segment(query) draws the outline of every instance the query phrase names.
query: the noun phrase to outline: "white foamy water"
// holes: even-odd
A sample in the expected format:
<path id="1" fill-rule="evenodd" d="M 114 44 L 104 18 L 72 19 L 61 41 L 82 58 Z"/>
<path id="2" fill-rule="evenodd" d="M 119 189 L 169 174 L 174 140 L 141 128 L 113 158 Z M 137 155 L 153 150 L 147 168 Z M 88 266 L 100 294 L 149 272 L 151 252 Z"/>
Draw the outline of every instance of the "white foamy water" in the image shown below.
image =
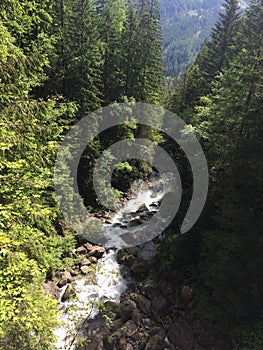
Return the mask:
<path id="1" fill-rule="evenodd" d="M 55 330 L 55 335 L 57 339 L 56 346 L 59 350 L 70 350 L 74 349 L 74 340 L 78 330 L 85 319 L 90 318 L 94 318 L 98 313 L 97 303 L 101 301 L 109 301 L 119 302 L 121 293 L 125 291 L 127 287 L 126 282 L 120 274 L 120 268 L 116 260 L 116 251 L 111 250 L 97 263 L 96 278 L 96 284 L 92 285 L 88 284 L 87 278 L 84 277 L 75 281 L 76 285 L 76 298 L 73 300 L 64 302 L 60 302 L 60 307 L 61 315 L 59 319 L 62 323 L 61 327 Z M 61 295 L 65 292 L 65 286 L 61 290 Z"/>
<path id="2" fill-rule="evenodd" d="M 55 344 L 58 350 L 74 350 L 74 341 L 77 334 L 81 336 L 81 326 L 87 318 L 94 318 L 98 313 L 97 302 L 108 301 L 119 302 L 121 294 L 127 289 L 127 283 L 120 273 L 120 267 L 116 260 L 117 251 L 111 250 L 102 257 L 97 264 L 95 278 L 96 276 L 96 284 L 89 284 L 87 277 L 83 277 L 75 281 L 76 298 L 70 301 L 62 302 L 60 297 L 60 307 L 61 315 L 59 319 L 62 323 L 61 327 L 55 330 L 55 334 L 57 341 Z M 105 232 L 109 234 L 110 240 L 108 247 L 122 247 L 123 243 L 120 235 L 123 229 L 119 227 L 113 227 L 115 223 L 123 225 L 141 217 L 134 215 L 144 204 L 150 213 L 158 211 L 158 203 L 162 198 L 166 191 L 163 187 L 163 185 L 160 181 L 158 185 L 152 188 L 146 187 L 136 188 L 137 192 L 136 198 L 129 200 L 119 212 L 114 217 L 112 221 L 112 226 L 105 227 Z M 140 258 L 150 259 L 156 254 L 156 246 L 151 242 L 147 242 L 142 248 Z M 61 298 L 65 291 L 66 286 L 61 289 Z M 140 230 L 140 225 L 137 229 Z"/>

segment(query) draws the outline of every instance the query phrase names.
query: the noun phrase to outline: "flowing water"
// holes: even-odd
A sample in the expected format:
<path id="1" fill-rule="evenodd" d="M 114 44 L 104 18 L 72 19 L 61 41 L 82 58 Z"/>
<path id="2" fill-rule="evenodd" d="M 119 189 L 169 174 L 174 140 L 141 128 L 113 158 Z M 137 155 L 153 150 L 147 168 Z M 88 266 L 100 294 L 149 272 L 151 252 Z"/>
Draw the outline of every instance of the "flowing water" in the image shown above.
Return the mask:
<path id="1" fill-rule="evenodd" d="M 120 267 L 116 260 L 116 251 L 110 250 L 98 262 L 95 276 L 96 278 L 96 283 L 92 284 L 84 277 L 75 281 L 76 298 L 74 300 L 63 302 L 60 301 L 60 307 L 61 315 L 59 319 L 62 323 L 61 327 L 55 330 L 55 335 L 57 339 L 56 347 L 61 350 L 74 349 L 74 339 L 84 320 L 95 317 L 98 313 L 98 302 L 111 300 L 109 301 L 119 302 L 120 295 L 127 287 L 126 282 L 120 273 Z M 61 296 L 65 291 L 66 286 L 61 288 Z"/>
<path id="2" fill-rule="evenodd" d="M 80 330 L 81 326 L 85 320 L 94 318 L 99 313 L 98 308 L 99 302 L 111 301 L 115 302 L 119 302 L 121 294 L 127 289 L 127 282 L 122 276 L 120 272 L 120 267 L 116 260 L 117 254 L 117 249 L 109 249 L 107 253 L 98 261 L 95 274 L 95 278 L 94 285 L 87 281 L 87 277 L 83 277 L 75 281 L 76 298 L 65 302 L 59 301 L 61 315 L 59 319 L 61 322 L 61 327 L 55 330 L 55 335 L 57 340 L 56 345 L 57 349 L 62 350 L 73 350 L 76 336 L 80 334 Z M 119 238 L 119 233 L 125 227 L 140 218 L 137 212 L 143 205 L 147 211 L 153 213 L 158 211 L 159 202 L 164 194 L 163 187 L 157 181 L 157 185 L 147 189 L 137 186 L 135 198 L 129 200 L 119 211 L 112 220 L 112 224 L 104 227 L 106 234 L 112 238 L 109 241 L 108 248 L 113 247 L 117 248 L 121 246 L 121 242 Z M 156 252 L 156 245 L 150 241 L 144 244 L 140 250 L 138 256 L 139 258 L 147 260 L 153 257 Z M 68 286 L 61 287 L 61 298 L 67 287 Z"/>

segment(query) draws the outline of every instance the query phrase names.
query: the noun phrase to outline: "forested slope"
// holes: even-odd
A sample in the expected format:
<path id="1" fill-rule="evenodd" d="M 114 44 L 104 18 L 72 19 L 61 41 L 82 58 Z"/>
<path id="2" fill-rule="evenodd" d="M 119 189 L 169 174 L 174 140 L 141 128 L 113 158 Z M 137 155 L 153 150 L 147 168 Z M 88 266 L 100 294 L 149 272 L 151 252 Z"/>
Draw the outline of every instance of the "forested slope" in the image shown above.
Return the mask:
<path id="1" fill-rule="evenodd" d="M 209 39 L 203 46 L 196 59 L 175 88 L 168 92 L 163 90 L 162 45 L 158 1 L 90 0 L 3 0 L 0 4 L 0 156 L 0 186 L 0 349 L 5 350 L 30 350 L 53 349 L 53 330 L 57 323 L 58 304 L 44 293 L 43 283 L 53 277 L 56 271 L 71 267 L 74 262 L 71 252 L 77 245 L 72 229 L 63 220 L 56 204 L 53 183 L 54 164 L 59 145 L 68 129 L 84 116 L 100 107 L 118 102 L 137 101 L 162 105 L 180 116 L 197 135 L 207 157 L 210 175 L 210 184 L 207 203 L 203 215 L 189 233 L 180 236 L 179 228 L 191 197 L 192 176 L 188 161 L 173 142 L 157 131 L 128 124 L 120 126 L 116 133 L 100 135 L 87 146 L 79 165 L 79 187 L 86 203 L 93 212 L 98 209 L 92 182 L 92 171 L 97 158 L 108 145 L 126 137 L 133 138 L 141 135 L 154 141 L 166 149 L 177 163 L 183 179 L 183 201 L 178 215 L 160 243 L 154 273 L 159 288 L 173 304 L 163 317 L 170 324 L 179 313 L 194 327 L 212 335 L 220 329 L 230 339 L 231 349 L 262 349 L 263 286 L 262 281 L 263 258 L 262 247 L 263 205 L 262 201 L 263 67 L 262 47 L 263 31 L 263 0 L 253 0 L 242 17 L 237 0 L 226 0 Z M 204 28 L 198 21 L 206 9 L 210 15 L 201 17 L 204 25 L 211 17 L 210 4 L 216 12 L 219 1 L 202 1 L 202 10 L 192 1 L 166 4 L 168 36 L 164 45 L 171 58 L 177 49 L 182 58 L 171 70 L 179 74 L 200 48 L 199 43 L 190 55 L 192 42 L 185 36 L 183 44 L 170 45 L 174 10 L 183 24 L 177 23 L 180 33 L 185 33 L 189 22 L 194 28 L 194 32 L 202 38 Z M 126 189 L 133 178 L 146 176 L 147 171 L 141 163 L 131 162 L 120 167 L 115 178 L 115 184 L 122 184 L 118 190 Z M 181 283 L 189 285 L 193 292 L 194 300 L 182 308 L 179 298 Z M 165 329 L 163 322 L 155 315 L 155 321 Z M 143 292 L 143 284 L 139 283 L 137 288 Z M 218 348 L 212 342 L 207 348 Z"/>
<path id="2" fill-rule="evenodd" d="M 0 115 L 1 155 L 0 176 L 1 180 L 0 199 L 1 203 L 0 232 L 0 348 L 6 350 L 17 349 L 32 350 L 53 348 L 53 329 L 57 321 L 57 303 L 44 294 L 43 282 L 52 276 L 57 269 L 71 266 L 73 262 L 69 253 L 77 245 L 71 230 L 65 229 L 54 199 L 53 177 L 55 158 L 59 144 L 68 128 L 83 116 L 99 107 L 113 102 L 133 99 L 149 102 L 157 102 L 161 88 L 162 60 L 158 7 L 156 2 L 147 3 L 143 0 L 134 5 L 121 0 L 98 1 L 84 0 L 57 0 L 33 1 L 5 0 L 0 2 Z M 84 191 L 91 192 L 90 168 L 102 146 L 100 140 L 94 140 L 85 157 L 89 165 L 82 182 Z"/>
<path id="3" fill-rule="evenodd" d="M 212 27 L 218 19 L 218 14 L 222 5 L 222 0 L 160 0 L 160 9 L 164 43 L 164 55 L 165 75 L 169 77 L 181 77 L 188 65 L 188 64 L 193 62 L 201 48 L 205 40 L 210 37 L 210 32 Z M 250 0 L 240 1 L 241 8 L 244 9 Z"/>
<path id="4" fill-rule="evenodd" d="M 225 0 L 225 9 L 212 31 L 211 39 L 204 45 L 195 62 L 186 73 L 173 95 L 171 108 L 191 124 L 198 135 L 206 153 L 210 171 L 210 185 L 206 208 L 199 222 L 191 232 L 179 237 L 175 234 L 176 228 L 171 229 L 170 236 L 162 245 L 160 256 L 162 274 L 168 273 L 169 281 L 173 270 L 175 277 L 179 270 L 191 275 L 191 280 L 197 294 L 197 305 L 195 310 L 205 324 L 214 323 L 216 328 L 235 334 L 249 325 L 257 325 L 256 329 L 247 331 L 248 339 L 236 348 L 247 349 L 259 349 L 263 347 L 262 326 L 262 312 L 263 302 L 261 272 L 263 264 L 262 253 L 263 195 L 262 191 L 263 165 L 262 159 L 263 103 L 263 54 L 262 50 L 263 28 L 263 0 L 253 0 L 242 19 L 239 14 L 238 2 L 234 0 Z"/>

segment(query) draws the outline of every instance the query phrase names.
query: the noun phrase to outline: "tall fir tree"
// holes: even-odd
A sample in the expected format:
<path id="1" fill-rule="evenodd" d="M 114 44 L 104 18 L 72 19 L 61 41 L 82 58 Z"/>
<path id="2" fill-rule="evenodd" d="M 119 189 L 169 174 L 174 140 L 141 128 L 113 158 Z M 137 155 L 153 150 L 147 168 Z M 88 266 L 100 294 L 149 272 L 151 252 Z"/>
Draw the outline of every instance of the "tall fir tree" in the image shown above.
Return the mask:
<path id="1" fill-rule="evenodd" d="M 259 272 L 263 267 L 263 261 L 261 251 L 263 247 L 262 227 L 263 221 L 263 198 L 262 177 L 263 173 L 262 150 L 263 145 L 262 141 L 263 123 L 262 113 L 263 103 L 263 53 L 262 48 L 263 30 L 263 1 L 252 1 L 247 12 L 240 30 L 234 41 L 233 56 L 226 67 L 222 72 L 212 91 L 211 99 L 207 97 L 205 106 L 199 109 L 199 117 L 197 127 L 207 144 L 207 154 L 211 172 L 211 184 L 210 199 L 215 203 L 214 220 L 214 230 L 207 230 L 202 239 L 202 257 L 199 265 L 202 277 L 212 292 L 214 298 L 232 320 L 262 316 L 263 308 L 262 282 L 259 276 Z"/>

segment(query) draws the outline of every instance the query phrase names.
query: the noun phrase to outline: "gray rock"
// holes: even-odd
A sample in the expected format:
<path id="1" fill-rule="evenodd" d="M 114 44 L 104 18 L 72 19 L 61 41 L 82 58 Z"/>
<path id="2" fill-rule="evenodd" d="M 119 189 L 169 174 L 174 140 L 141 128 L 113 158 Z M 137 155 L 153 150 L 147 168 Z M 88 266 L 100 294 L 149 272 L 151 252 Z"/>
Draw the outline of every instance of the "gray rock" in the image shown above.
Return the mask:
<path id="1" fill-rule="evenodd" d="M 131 300 L 125 300 L 120 303 L 120 314 L 123 321 L 127 321 L 132 318 L 132 313 L 135 311 L 133 310 L 137 310 L 137 307 L 135 302 Z"/>
<path id="2" fill-rule="evenodd" d="M 136 304 L 140 311 L 146 315 L 147 316 L 151 314 L 151 304 L 150 300 L 145 297 L 142 295 L 136 293 L 132 293 L 131 296 L 132 300 L 135 301 Z"/>
<path id="3" fill-rule="evenodd" d="M 120 329 L 120 330 L 122 333 L 122 335 L 128 338 L 133 336 L 138 330 L 138 329 L 135 323 L 131 320 L 127 321 Z"/>

